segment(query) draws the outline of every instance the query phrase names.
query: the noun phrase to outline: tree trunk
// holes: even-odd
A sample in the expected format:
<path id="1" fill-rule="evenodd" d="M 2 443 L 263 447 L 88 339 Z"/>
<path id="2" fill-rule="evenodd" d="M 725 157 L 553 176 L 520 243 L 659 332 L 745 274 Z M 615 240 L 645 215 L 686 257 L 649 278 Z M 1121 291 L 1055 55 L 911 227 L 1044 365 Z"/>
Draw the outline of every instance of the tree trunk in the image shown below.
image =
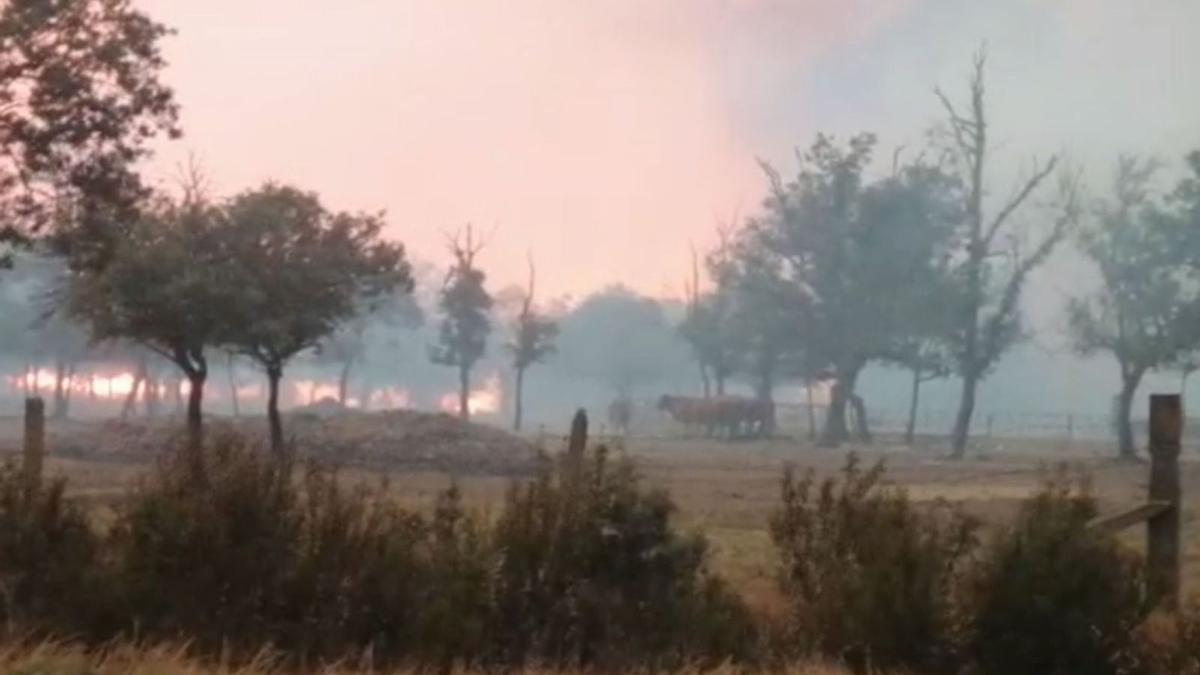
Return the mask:
<path id="1" fill-rule="evenodd" d="M 806 402 L 808 422 L 808 432 L 809 440 L 812 441 L 816 439 L 816 422 L 815 405 L 813 399 L 812 378 L 806 378 L 805 382 L 806 388 Z"/>
<path id="2" fill-rule="evenodd" d="M 68 367 L 66 382 L 66 388 L 63 400 L 63 418 L 69 417 L 72 400 L 73 392 L 73 383 L 77 368 L 77 362 L 71 362 Z"/>
<path id="3" fill-rule="evenodd" d="M 145 416 L 148 418 L 154 418 L 157 416 L 162 393 L 162 383 L 155 375 L 149 374 L 145 383 L 144 406 Z"/>
<path id="4" fill-rule="evenodd" d="M 759 379 L 755 389 L 755 397 L 761 400 L 773 400 L 774 378 L 772 368 L 763 368 L 759 374 Z"/>
<path id="5" fill-rule="evenodd" d="M 200 459 L 203 443 L 203 427 L 202 408 L 203 394 L 206 378 L 206 371 L 200 370 L 194 370 L 188 373 L 189 391 L 187 402 L 186 419 L 190 449 L 193 453 L 197 468 L 200 466 Z M 176 386 L 177 397 L 179 394 L 179 386 Z"/>
<path id="6" fill-rule="evenodd" d="M 469 399 L 470 389 L 470 370 L 468 366 L 463 365 L 459 367 L 459 416 L 461 420 L 466 421 L 470 419 Z"/>
<path id="7" fill-rule="evenodd" d="M 872 437 L 869 428 L 867 412 L 864 399 L 859 394 L 851 394 L 847 399 L 853 408 L 855 424 L 854 426 L 856 435 L 859 440 L 864 443 L 871 443 Z"/>
<path id="8" fill-rule="evenodd" d="M 1131 412 L 1133 400 L 1140 382 L 1143 372 L 1135 369 L 1122 372 L 1122 385 L 1118 397 L 1116 416 L 1116 421 L 1118 440 L 1118 455 L 1120 459 L 1130 460 L 1136 458 L 1136 447 L 1131 420 Z"/>
<path id="9" fill-rule="evenodd" d="M 514 421 L 513 425 L 514 431 L 520 432 L 522 427 L 523 407 L 523 382 L 524 368 L 517 368 L 515 375 Z"/>
<path id="10" fill-rule="evenodd" d="M 226 366 L 227 378 L 229 389 L 233 416 L 236 418 L 240 417 L 240 404 L 236 376 L 234 357 L 233 353 L 227 353 Z"/>
<path id="11" fill-rule="evenodd" d="M 837 378 L 832 390 L 831 399 L 827 412 L 825 424 L 821 434 L 820 444 L 827 447 L 835 447 L 845 441 L 849 440 L 850 436 L 846 423 L 846 405 L 854 395 L 854 389 L 859 367 L 852 368 L 839 368 Z"/>
<path id="12" fill-rule="evenodd" d="M 137 370 L 135 371 L 134 380 L 130 391 L 126 396 L 119 418 L 124 421 L 131 415 L 135 408 L 139 390 L 143 385 L 146 378 L 146 367 L 144 362 L 139 362 Z"/>
<path id="13" fill-rule="evenodd" d="M 971 419 L 974 411 L 977 385 L 978 385 L 978 373 L 972 369 L 964 372 L 962 379 L 962 390 L 959 409 L 957 414 L 953 431 L 951 459 L 962 459 L 965 455 L 969 434 Z"/>
<path id="14" fill-rule="evenodd" d="M 699 370 L 703 387 L 703 396 L 706 400 L 711 397 L 711 384 L 706 365 L 702 362 L 699 363 Z"/>
<path id="15" fill-rule="evenodd" d="M 347 406 L 348 394 L 348 383 L 353 363 L 353 359 L 346 359 L 343 363 L 339 373 L 338 390 L 338 401 L 340 406 L 344 408 Z"/>
<path id="16" fill-rule="evenodd" d="M 910 399 L 910 406 L 904 439 L 906 445 L 913 445 L 915 438 L 915 430 L 918 410 L 921 379 L 921 372 L 919 367 L 912 370 L 912 379 Z"/>
<path id="17" fill-rule="evenodd" d="M 285 462 L 286 456 L 282 424 L 279 409 L 279 386 L 282 375 L 282 367 L 275 364 L 267 366 L 266 371 L 268 379 L 268 397 L 267 408 L 269 428 L 270 446 L 273 454 L 281 465 Z"/>
<path id="18" fill-rule="evenodd" d="M 57 420 L 61 420 L 66 417 L 65 390 L 65 384 L 67 365 L 60 357 L 56 360 L 55 369 L 54 400 L 54 405 L 52 415 L 52 419 Z"/>

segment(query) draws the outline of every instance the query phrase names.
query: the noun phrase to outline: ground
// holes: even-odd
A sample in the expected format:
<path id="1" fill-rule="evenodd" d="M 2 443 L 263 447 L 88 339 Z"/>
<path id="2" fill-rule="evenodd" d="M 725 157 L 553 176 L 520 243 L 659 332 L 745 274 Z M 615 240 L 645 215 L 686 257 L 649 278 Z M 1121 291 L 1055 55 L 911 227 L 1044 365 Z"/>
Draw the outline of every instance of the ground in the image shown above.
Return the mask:
<path id="1" fill-rule="evenodd" d="M 1144 500 L 1149 465 L 1115 462 L 1108 444 L 1080 441 L 1065 447 L 1063 443 L 1013 440 L 994 441 L 964 461 L 946 461 L 943 448 L 925 442 L 912 450 L 891 439 L 835 449 L 818 448 L 806 440 L 786 439 L 735 442 L 671 438 L 603 439 L 634 460 L 649 483 L 668 489 L 678 505 L 682 525 L 702 531 L 713 542 L 715 567 L 757 607 L 768 611 L 776 607 L 773 576 L 774 557 L 765 526 L 778 497 L 778 482 L 785 463 L 827 475 L 843 467 L 848 452 L 857 452 L 865 463 L 884 460 L 890 481 L 903 486 L 918 500 L 947 499 L 990 523 L 1000 523 L 1013 513 L 1019 500 L 1034 491 L 1053 466 L 1064 462 L 1091 475 L 1104 512 L 1115 512 Z M 146 460 L 127 457 L 56 456 L 52 446 L 46 472 L 69 478 L 70 492 L 102 506 L 134 482 L 146 466 Z M 443 470 L 373 464 L 369 467 L 348 468 L 343 472 L 347 480 L 376 480 L 385 475 L 396 498 L 416 508 L 428 507 L 439 490 L 450 484 L 450 474 Z M 1190 495 L 1200 495 L 1200 453 L 1186 448 L 1183 460 L 1185 584 L 1200 593 L 1200 546 L 1196 543 L 1198 507 Z M 485 472 L 458 471 L 456 478 L 469 504 L 486 514 L 496 512 L 512 477 Z M 0 420 L 0 450 L 15 450 L 18 420 Z M 1132 546 L 1141 546 L 1142 529 L 1135 526 L 1123 534 Z M 557 449 L 558 437 L 529 437 L 530 443 Z"/>

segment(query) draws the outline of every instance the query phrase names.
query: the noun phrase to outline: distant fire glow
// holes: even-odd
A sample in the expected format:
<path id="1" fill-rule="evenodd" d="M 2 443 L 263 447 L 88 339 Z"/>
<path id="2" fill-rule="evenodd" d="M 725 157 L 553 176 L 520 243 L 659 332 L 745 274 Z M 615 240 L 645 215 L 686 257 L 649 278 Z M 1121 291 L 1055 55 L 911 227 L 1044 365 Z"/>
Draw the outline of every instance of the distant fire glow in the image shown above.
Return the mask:
<path id="1" fill-rule="evenodd" d="M 331 382 L 325 382 L 314 380 L 296 380 L 292 384 L 294 400 L 303 401 L 310 404 L 326 399 L 339 400 L 339 393 L 337 385 Z"/>
<path id="2" fill-rule="evenodd" d="M 132 371 L 107 372 L 77 372 L 63 377 L 62 388 L 69 396 L 99 401 L 126 401 L 131 395 L 134 401 L 145 401 L 148 393 L 146 381 L 139 382 Z M 346 398 L 345 404 L 348 408 L 381 410 L 413 407 L 413 396 L 409 390 L 395 386 L 387 386 L 356 393 Z M 282 393 L 284 399 L 294 405 L 305 405 L 324 400 L 339 400 L 339 389 L 336 380 L 301 379 L 285 383 Z M 1 378 L 13 393 L 49 395 L 55 391 L 58 375 L 53 368 L 39 368 Z M 472 394 L 472 410 L 488 412 L 499 408 L 499 380 L 495 377 L 486 382 L 484 388 Z M 159 398 L 187 398 L 192 387 L 186 378 L 169 377 L 159 380 Z M 266 384 L 258 383 L 238 383 L 235 388 L 238 400 L 244 402 L 260 402 L 266 399 Z M 214 401 L 227 401 L 233 394 L 223 382 L 210 380 L 204 398 Z M 454 409 L 458 410 L 455 396 Z"/>
<path id="3" fill-rule="evenodd" d="M 123 398 L 129 395 L 133 389 L 135 378 L 130 372 L 113 375 L 95 374 L 74 374 L 68 377 L 64 377 L 63 388 L 75 394 L 88 395 L 99 399 Z M 54 390 L 58 379 L 55 370 L 42 368 L 6 378 L 10 387 L 15 390 L 49 392 Z"/>
<path id="4" fill-rule="evenodd" d="M 468 397 L 468 410 L 472 415 L 497 413 L 501 409 L 503 398 L 503 391 L 498 373 L 493 373 L 486 378 L 481 386 L 469 392 Z M 457 392 L 450 392 L 443 395 L 439 400 L 439 409 L 449 413 L 457 413 L 459 409 L 459 396 Z"/>
<path id="5" fill-rule="evenodd" d="M 386 387 L 373 391 L 369 400 L 371 408 L 378 409 L 385 409 L 406 408 L 411 407 L 412 401 L 411 395 L 407 390 L 395 387 Z"/>

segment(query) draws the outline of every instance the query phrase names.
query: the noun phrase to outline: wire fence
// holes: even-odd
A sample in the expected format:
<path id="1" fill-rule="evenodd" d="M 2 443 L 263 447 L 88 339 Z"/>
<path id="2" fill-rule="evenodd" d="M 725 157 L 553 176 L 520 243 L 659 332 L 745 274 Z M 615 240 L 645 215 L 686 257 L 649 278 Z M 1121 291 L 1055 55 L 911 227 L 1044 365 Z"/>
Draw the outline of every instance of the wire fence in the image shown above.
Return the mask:
<path id="1" fill-rule="evenodd" d="M 1089 441 L 1108 441 L 1117 437 L 1113 415 L 1068 412 L 979 409 L 973 414 L 971 435 L 975 438 L 1058 440 L 1068 443 L 1074 440 Z M 784 402 L 776 404 L 776 428 L 780 435 L 805 438 L 819 431 L 824 422 L 827 411 L 826 406 Z M 644 437 L 681 437 L 684 431 L 681 425 L 664 412 L 658 410 L 655 401 L 636 401 L 629 429 L 630 435 Z M 949 438 L 958 410 L 930 408 L 918 411 L 913 433 L 924 438 Z M 868 408 L 867 425 L 873 434 L 901 436 L 906 432 L 909 414 L 907 410 Z M 1145 438 L 1147 425 L 1145 418 L 1133 418 L 1132 423 L 1135 438 Z M 1200 438 L 1200 419 L 1194 424 L 1185 425 L 1185 438 Z M 606 428 L 612 425 L 601 418 L 598 426 Z"/>

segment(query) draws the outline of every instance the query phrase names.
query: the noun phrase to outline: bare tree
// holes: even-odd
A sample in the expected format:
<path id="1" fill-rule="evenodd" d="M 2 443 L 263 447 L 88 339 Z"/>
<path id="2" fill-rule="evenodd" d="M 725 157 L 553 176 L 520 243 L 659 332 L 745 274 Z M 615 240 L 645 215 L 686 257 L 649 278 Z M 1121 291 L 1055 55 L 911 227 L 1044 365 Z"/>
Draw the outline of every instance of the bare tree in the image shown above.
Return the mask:
<path id="1" fill-rule="evenodd" d="M 522 427 L 523 409 L 523 389 L 525 372 L 531 365 L 541 362 L 555 351 L 554 341 L 558 333 L 558 325 L 534 308 L 535 287 L 535 268 L 531 256 L 528 261 L 529 273 L 528 288 L 523 301 L 521 310 L 516 318 L 512 327 L 512 340 L 507 346 L 511 354 L 515 378 L 514 431 L 520 431 Z"/>
<path id="2" fill-rule="evenodd" d="M 964 226 L 961 262 L 956 276 L 961 282 L 956 321 L 956 369 L 962 381 L 962 392 L 952 438 L 952 457 L 961 458 L 965 453 L 978 385 L 990 368 L 1021 334 L 1019 300 L 1030 273 L 1047 259 L 1077 217 L 1077 177 L 1066 174 L 1060 184 L 1060 211 L 1052 220 L 1048 231 L 1031 247 L 1022 246 L 1020 233 L 1015 231 L 1013 215 L 1023 208 L 1056 169 L 1057 156 L 1042 164 L 1035 162 L 1030 174 L 990 217 L 984 214 L 985 172 L 989 156 L 989 131 L 984 100 L 985 53 L 981 50 L 975 57 L 969 85 L 970 107 L 964 113 L 939 89 L 935 91 L 947 115 L 948 157 L 964 175 Z"/>

